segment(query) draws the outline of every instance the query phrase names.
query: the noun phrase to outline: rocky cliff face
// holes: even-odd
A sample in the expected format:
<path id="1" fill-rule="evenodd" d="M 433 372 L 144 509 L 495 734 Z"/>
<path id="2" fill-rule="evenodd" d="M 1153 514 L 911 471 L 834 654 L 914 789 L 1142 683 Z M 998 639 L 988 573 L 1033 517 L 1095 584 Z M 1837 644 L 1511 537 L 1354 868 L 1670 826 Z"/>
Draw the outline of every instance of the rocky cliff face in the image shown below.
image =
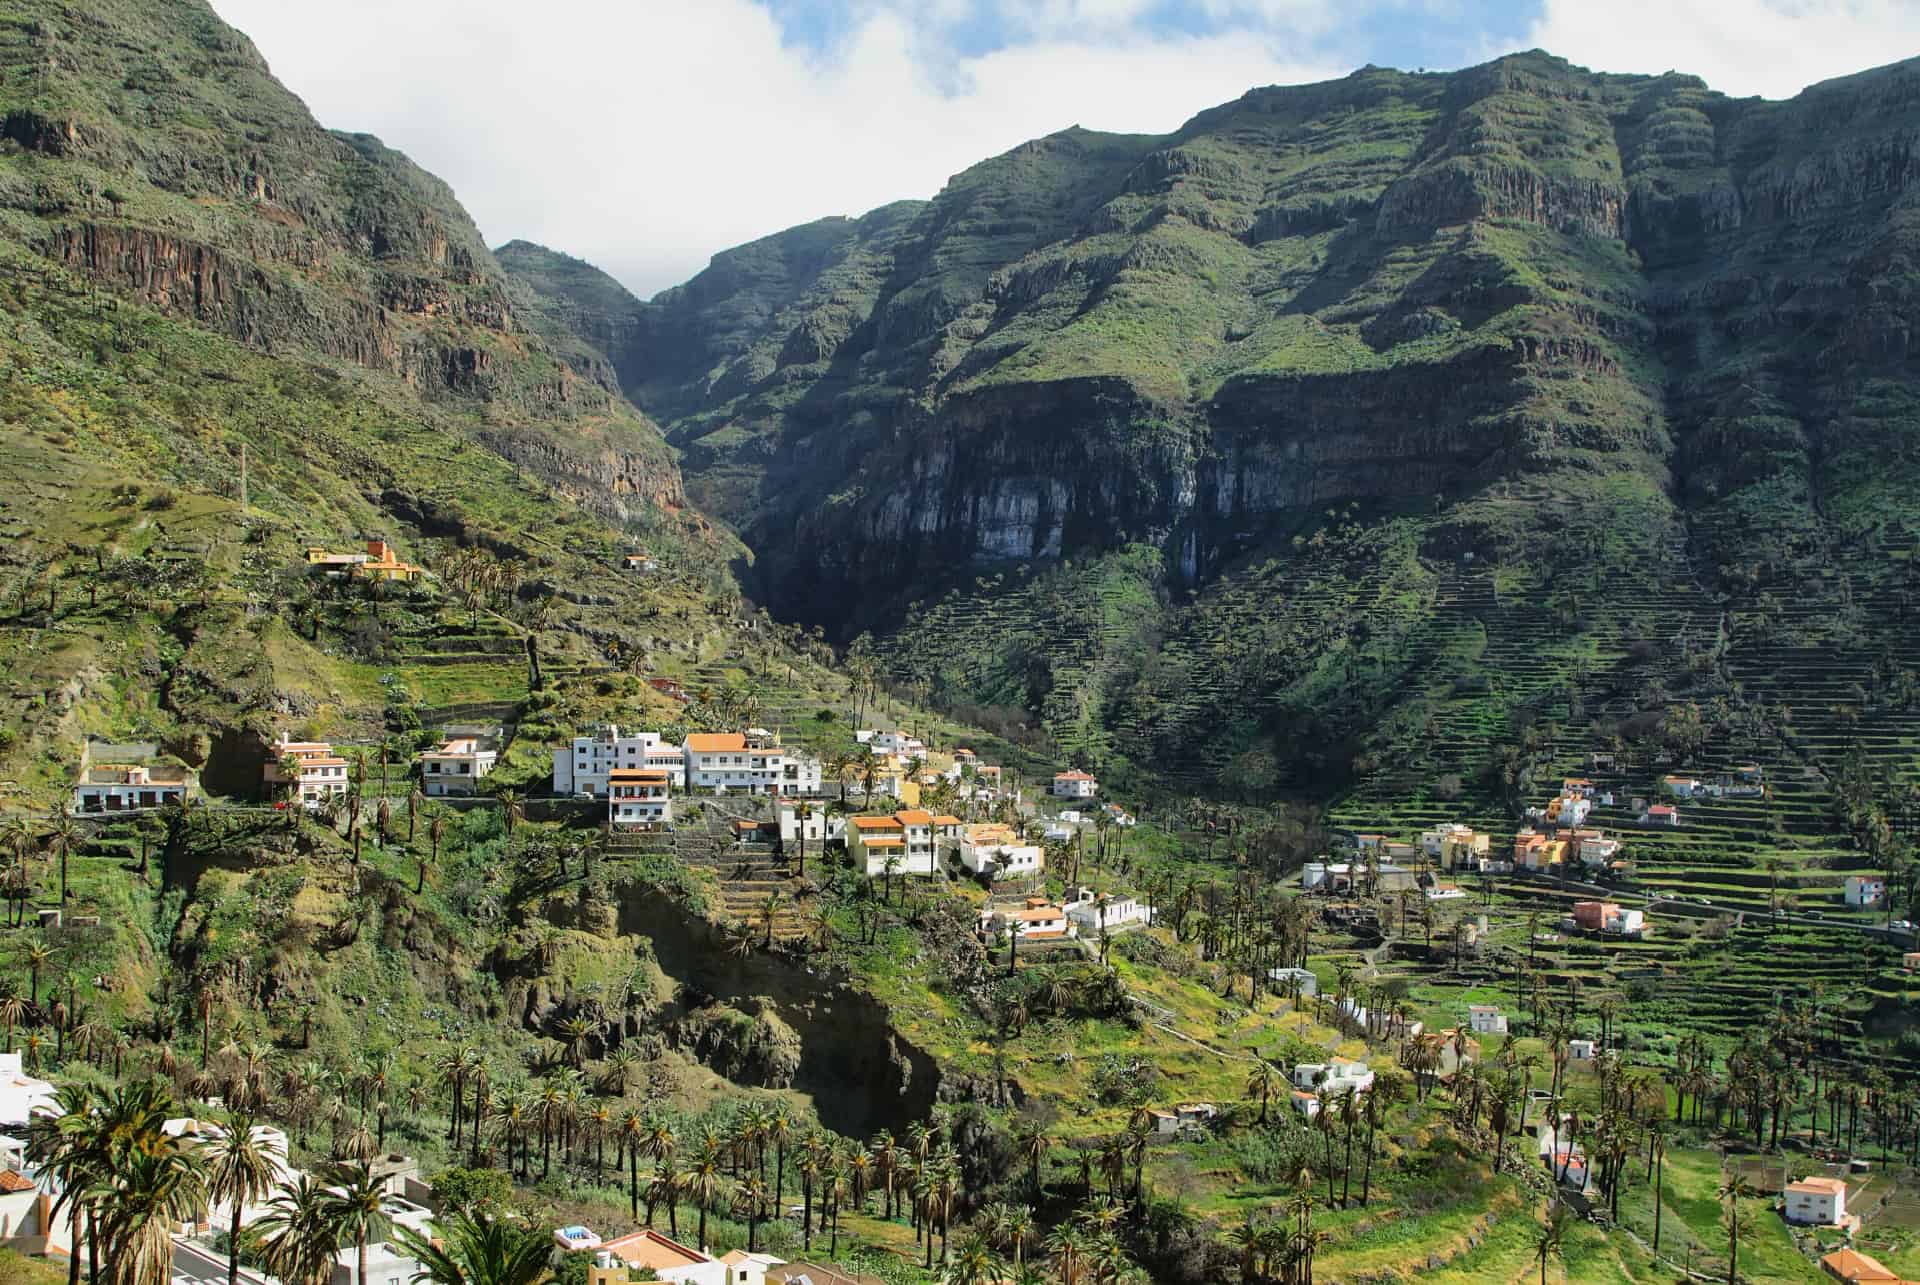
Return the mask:
<path id="1" fill-rule="evenodd" d="M 446 185 L 371 137 L 327 132 L 275 81 L 249 41 L 220 22 L 201 0 L 168 0 L 144 7 L 32 4 L 0 33 L 0 101 L 6 165 L 0 195 L 10 234 L 37 252 L 134 301 L 212 328 L 263 352 L 339 360 L 397 377 L 428 399 L 486 421 L 484 441 L 612 517 L 681 501 L 678 469 L 656 430 L 620 394 L 612 375 L 576 366 L 518 313 L 513 286 Z M 597 444 L 584 452 L 575 439 L 585 434 Z"/>
<path id="2" fill-rule="evenodd" d="M 1265 557 L 1287 566 L 1331 510 L 1414 524 L 1419 556 L 1435 574 L 1471 558 L 1549 584 L 1569 566 L 1589 576 L 1640 575 L 1659 550 L 1692 547 L 1706 575 L 1749 584 L 1869 531 L 1903 529 L 1913 520 L 1874 454 L 1899 462 L 1920 414 L 1912 389 L 1920 232 L 1920 62 L 1823 84 L 1786 103 L 1726 99 L 1690 76 L 1598 76 L 1538 52 L 1447 75 L 1366 69 L 1334 84 L 1256 90 L 1158 138 L 1063 132 L 961 174 L 932 202 L 785 234 L 721 257 L 695 281 L 598 329 L 626 392 L 659 417 L 685 454 L 692 494 L 738 525 L 758 554 L 756 590 L 776 611 L 845 632 L 895 629 L 909 602 L 974 593 L 977 578 L 1150 547 L 1161 570 L 1148 592 L 1165 602 Z M 1099 659 L 1026 689 L 1032 706 L 1071 681 L 1096 713 L 1117 698 Z M 914 667 L 943 670 L 942 658 L 915 652 Z"/>

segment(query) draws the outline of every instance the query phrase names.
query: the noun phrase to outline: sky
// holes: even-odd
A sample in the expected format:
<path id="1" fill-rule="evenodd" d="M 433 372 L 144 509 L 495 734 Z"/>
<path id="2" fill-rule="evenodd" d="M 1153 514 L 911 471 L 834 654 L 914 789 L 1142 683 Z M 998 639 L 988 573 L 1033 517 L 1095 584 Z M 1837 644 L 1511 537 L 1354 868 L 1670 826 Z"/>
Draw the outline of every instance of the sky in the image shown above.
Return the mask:
<path id="1" fill-rule="evenodd" d="M 1447 70 L 1535 46 L 1601 71 L 1689 71 L 1728 94 L 1787 98 L 1811 83 L 1920 53 L 1920 0 L 541 0 L 211 0 L 222 17 L 251 36 L 278 75 L 328 127 L 375 134 L 451 184 L 492 245 L 523 237 L 597 263 L 644 298 L 695 275 L 716 252 L 800 223 L 935 194 L 950 175 L 1032 138 L 1076 125 L 1119 132 L 1168 133 L 1194 114 L 1258 86 L 1336 78 L 1363 64 Z"/>

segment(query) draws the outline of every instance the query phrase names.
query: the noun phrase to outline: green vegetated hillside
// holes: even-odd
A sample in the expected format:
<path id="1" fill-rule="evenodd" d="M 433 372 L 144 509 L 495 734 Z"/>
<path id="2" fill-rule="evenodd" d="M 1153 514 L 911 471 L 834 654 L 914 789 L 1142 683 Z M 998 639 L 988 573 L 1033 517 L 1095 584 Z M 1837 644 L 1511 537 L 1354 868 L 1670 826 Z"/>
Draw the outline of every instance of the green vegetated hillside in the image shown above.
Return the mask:
<path id="1" fill-rule="evenodd" d="M 1569 680 L 1576 654 L 1611 655 L 1667 624 L 1660 603 L 1714 615 L 1844 590 L 1860 602 L 1896 581 L 1911 527 L 1914 193 L 1920 69 L 1907 62 L 1812 88 L 1788 103 L 1728 99 L 1689 76 L 1600 76 L 1532 52 L 1446 75 L 1367 68 L 1332 84 L 1255 90 L 1163 136 L 1051 135 L 965 171 L 932 201 L 797 228 L 721 255 L 695 280 L 642 305 L 581 265 L 511 246 L 502 260 L 534 290 L 563 301 L 629 393 L 684 451 L 691 493 L 738 529 L 758 557 L 749 590 L 778 614 L 885 637 L 894 669 L 975 701 L 1038 711 L 1063 745 L 1106 767 L 1259 799 L 1274 790 L 1332 793 L 1368 758 L 1379 719 L 1423 721 L 1421 703 L 1484 672 L 1479 655 L 1518 647 L 1541 685 Z M 1887 611 L 1866 607 L 1860 664 L 1891 634 Z M 1539 628 L 1549 598 L 1567 623 Z"/>

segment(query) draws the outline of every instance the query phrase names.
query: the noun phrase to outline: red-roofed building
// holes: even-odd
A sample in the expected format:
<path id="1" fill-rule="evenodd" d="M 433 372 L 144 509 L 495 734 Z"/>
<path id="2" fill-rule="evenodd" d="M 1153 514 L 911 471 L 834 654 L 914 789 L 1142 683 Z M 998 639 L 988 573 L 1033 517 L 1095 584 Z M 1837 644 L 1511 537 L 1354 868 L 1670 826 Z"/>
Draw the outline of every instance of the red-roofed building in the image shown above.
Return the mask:
<path id="1" fill-rule="evenodd" d="M 1097 796 L 1098 786 L 1096 778 L 1091 774 L 1077 770 L 1055 774 L 1052 782 L 1051 793 L 1057 797 L 1073 799 L 1091 799 Z"/>

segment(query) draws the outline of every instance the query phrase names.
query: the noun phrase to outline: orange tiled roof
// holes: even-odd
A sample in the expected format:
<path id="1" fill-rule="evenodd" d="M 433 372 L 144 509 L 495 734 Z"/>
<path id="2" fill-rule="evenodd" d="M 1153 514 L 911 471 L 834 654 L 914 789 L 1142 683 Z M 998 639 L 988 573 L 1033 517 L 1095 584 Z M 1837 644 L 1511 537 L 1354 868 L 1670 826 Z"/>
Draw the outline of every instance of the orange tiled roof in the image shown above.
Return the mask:
<path id="1" fill-rule="evenodd" d="M 851 819 L 851 823 L 856 830 L 866 831 L 901 830 L 901 822 L 892 816 L 878 817 L 858 816 Z"/>
<path id="2" fill-rule="evenodd" d="M 35 1190 L 35 1183 L 17 1171 L 9 1169 L 0 1172 L 0 1193 L 12 1194 Z"/>
<path id="3" fill-rule="evenodd" d="M 708 1256 L 675 1241 L 651 1229 L 644 1229 L 627 1236 L 603 1243 L 601 1249 L 609 1252 L 630 1265 L 652 1268 L 655 1272 L 713 1261 Z"/>
<path id="4" fill-rule="evenodd" d="M 692 733 L 686 737 L 686 746 L 690 751 L 703 752 L 745 751 L 746 747 L 745 735 L 739 733 Z"/>
<path id="5" fill-rule="evenodd" d="M 1897 1281 L 1899 1277 L 1875 1259 L 1850 1248 L 1843 1247 L 1825 1256 L 1821 1261 L 1823 1268 L 1839 1279 L 1848 1282 Z"/>
<path id="6" fill-rule="evenodd" d="M 896 813 L 895 817 L 902 825 L 917 826 L 926 826 L 934 823 L 934 815 L 927 811 L 916 809 L 908 809 Z"/>

